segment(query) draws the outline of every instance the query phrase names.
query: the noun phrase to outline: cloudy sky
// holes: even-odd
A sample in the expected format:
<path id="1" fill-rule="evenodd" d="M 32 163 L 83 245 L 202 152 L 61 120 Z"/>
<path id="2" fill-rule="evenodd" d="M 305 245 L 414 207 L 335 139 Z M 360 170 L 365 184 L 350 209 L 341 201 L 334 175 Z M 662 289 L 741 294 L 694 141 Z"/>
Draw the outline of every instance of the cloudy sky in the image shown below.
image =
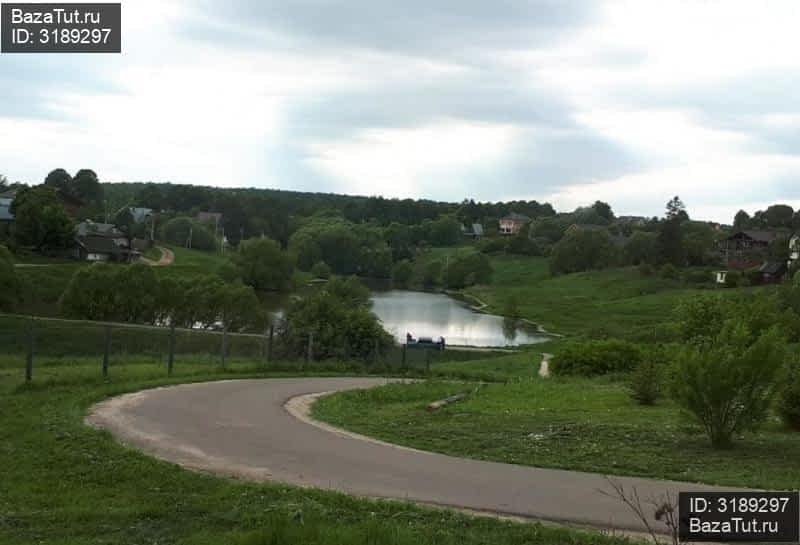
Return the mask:
<path id="1" fill-rule="evenodd" d="M 0 55 L 0 171 L 12 180 L 39 182 L 51 168 L 94 168 L 104 181 L 165 181 L 230 186 L 247 186 L 449 200 L 547 199 L 562 211 L 600 199 L 611 202 L 618 214 L 659 215 L 670 196 L 681 195 L 693 216 L 729 222 L 738 208 L 754 210 L 777 201 L 800 207 L 800 1 L 642 0 L 600 2 L 587 0 L 123 0 L 123 53 L 119 55 Z"/>

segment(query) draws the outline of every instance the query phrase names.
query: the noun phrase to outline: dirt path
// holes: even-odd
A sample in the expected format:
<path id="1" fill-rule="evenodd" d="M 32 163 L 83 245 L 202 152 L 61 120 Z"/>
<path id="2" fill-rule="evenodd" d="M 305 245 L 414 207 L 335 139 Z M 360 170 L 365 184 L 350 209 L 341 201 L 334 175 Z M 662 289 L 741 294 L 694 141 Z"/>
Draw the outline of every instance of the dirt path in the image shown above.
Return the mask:
<path id="1" fill-rule="evenodd" d="M 600 492 L 610 490 L 609 482 L 603 475 L 464 459 L 392 445 L 315 422 L 309 415 L 314 397 L 326 392 L 370 387 L 388 383 L 388 378 L 298 378 L 292 379 L 238 380 L 167 387 L 116 397 L 94 407 L 86 422 L 110 431 L 114 436 L 155 456 L 198 470 L 257 480 L 268 480 L 335 490 L 361 496 L 399 499 L 486 513 L 628 531 L 640 531 L 644 528 L 626 506 Z M 635 486 L 642 498 L 658 498 L 667 492 L 720 489 L 707 486 L 619 476 L 616 480 L 629 490 Z"/>
<path id="2" fill-rule="evenodd" d="M 140 257 L 140 261 L 152 266 L 168 266 L 174 263 L 175 256 L 173 251 L 167 248 L 161 246 L 157 246 L 161 253 L 161 257 L 158 261 L 154 261 L 144 257 Z"/>

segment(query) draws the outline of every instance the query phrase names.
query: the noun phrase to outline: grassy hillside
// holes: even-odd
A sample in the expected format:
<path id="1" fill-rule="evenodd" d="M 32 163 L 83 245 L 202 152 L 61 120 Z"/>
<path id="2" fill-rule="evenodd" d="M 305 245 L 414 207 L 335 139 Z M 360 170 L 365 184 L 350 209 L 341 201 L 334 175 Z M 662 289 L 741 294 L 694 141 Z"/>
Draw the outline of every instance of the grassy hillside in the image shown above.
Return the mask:
<path id="1" fill-rule="evenodd" d="M 635 268 L 618 268 L 552 277 L 549 272 L 547 259 L 540 257 L 499 256 L 491 259 L 494 273 L 491 285 L 467 288 L 466 292 L 489 304 L 489 310 L 501 314 L 508 300 L 515 301 L 522 316 L 537 323 L 554 332 L 571 335 L 578 334 L 646 337 L 655 327 L 668 321 L 676 304 L 683 298 L 698 294 L 701 290 L 686 286 L 682 281 L 666 279 L 656 276 L 644 276 Z"/>

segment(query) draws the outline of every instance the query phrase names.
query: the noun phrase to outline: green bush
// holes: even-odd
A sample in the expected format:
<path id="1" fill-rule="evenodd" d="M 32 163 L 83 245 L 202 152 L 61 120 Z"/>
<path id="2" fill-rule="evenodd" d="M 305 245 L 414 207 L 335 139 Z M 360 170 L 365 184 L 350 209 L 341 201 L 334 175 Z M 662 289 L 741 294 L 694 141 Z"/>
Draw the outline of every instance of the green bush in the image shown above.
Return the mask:
<path id="1" fill-rule="evenodd" d="M 409 260 L 401 260 L 394 265 L 392 272 L 392 280 L 395 286 L 400 287 L 407 287 L 411 280 L 414 271 L 413 266 Z"/>
<path id="2" fill-rule="evenodd" d="M 570 343 L 553 358 L 551 365 L 552 372 L 557 375 L 569 375 L 592 376 L 618 372 L 627 372 L 637 367 L 642 362 L 642 353 L 637 345 L 625 341 L 614 339 Z"/>
<path id="3" fill-rule="evenodd" d="M 787 426 L 793 430 L 800 431 L 800 365 L 794 365 L 790 370 L 779 396 L 777 409 L 782 419 Z"/>
<path id="4" fill-rule="evenodd" d="M 439 285 L 441 282 L 442 270 L 443 266 L 441 261 L 436 260 L 428 263 L 425 267 L 423 275 L 423 281 L 424 285 L 429 287 Z"/>
<path id="5" fill-rule="evenodd" d="M 739 286 L 742 281 L 742 276 L 739 272 L 733 271 L 729 271 L 726 275 L 725 282 L 725 288 L 734 288 Z"/>
<path id="6" fill-rule="evenodd" d="M 642 263 L 638 268 L 640 275 L 647 277 L 651 276 L 655 274 L 655 270 L 653 266 L 647 263 Z"/>
<path id="7" fill-rule="evenodd" d="M 331 270 L 329 266 L 323 261 L 317 261 L 312 267 L 310 272 L 314 278 L 321 279 L 329 279 L 331 275 Z"/>
<path id="8" fill-rule="evenodd" d="M 667 263 L 661 268 L 660 272 L 661 278 L 676 280 L 680 278 L 680 273 L 678 269 L 671 263 Z"/>
<path id="9" fill-rule="evenodd" d="M 505 247 L 507 253 L 516 255 L 537 256 L 542 256 L 542 251 L 539 246 L 534 240 L 530 239 L 524 231 L 528 230 L 524 230 L 507 240 Z"/>
<path id="10" fill-rule="evenodd" d="M 488 284 L 491 280 L 493 270 L 488 258 L 484 254 L 478 253 L 472 253 L 466 255 L 460 256 L 453 260 L 447 268 L 445 272 L 445 283 L 448 288 L 458 289 L 476 284 Z"/>
<path id="11" fill-rule="evenodd" d="M 684 273 L 684 281 L 690 284 L 705 284 L 711 282 L 713 278 L 710 272 L 702 270 L 689 270 Z"/>
<path id="12" fill-rule="evenodd" d="M 637 365 L 631 373 L 628 379 L 628 390 L 632 399 L 641 405 L 653 406 L 660 397 L 662 392 L 663 374 L 663 369 L 661 365 L 652 359 L 648 358 Z"/>
<path id="13" fill-rule="evenodd" d="M 499 238 L 486 238 L 478 242 L 477 247 L 480 252 L 488 254 L 503 253 L 506 249 L 506 240 Z"/>
<path id="14" fill-rule="evenodd" d="M 753 336 L 743 320 L 728 320 L 718 334 L 697 345 L 689 345 L 678 355 L 673 383 L 673 394 L 676 400 L 704 429 L 714 448 L 730 447 L 734 435 L 742 432 L 755 430 L 766 418 L 776 390 L 776 376 L 785 359 L 785 342 L 777 328 L 771 329 L 753 341 Z"/>

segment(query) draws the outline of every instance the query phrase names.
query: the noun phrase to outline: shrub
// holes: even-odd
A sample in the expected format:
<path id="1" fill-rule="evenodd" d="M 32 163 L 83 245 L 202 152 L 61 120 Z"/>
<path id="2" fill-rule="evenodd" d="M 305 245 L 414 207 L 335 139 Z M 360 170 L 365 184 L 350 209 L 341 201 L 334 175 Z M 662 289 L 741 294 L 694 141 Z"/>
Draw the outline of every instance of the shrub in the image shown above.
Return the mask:
<path id="1" fill-rule="evenodd" d="M 19 287 L 19 282 L 10 253 L 5 246 L 0 245 L 0 286 L 3 286 L 0 290 L 0 309 L 4 310 L 8 310 L 13 308 L 18 299 Z"/>
<path id="2" fill-rule="evenodd" d="M 402 260 L 395 264 L 392 271 L 392 279 L 395 286 L 402 287 L 406 287 L 410 282 L 413 275 L 413 267 L 410 261 L 406 260 Z"/>
<path id="3" fill-rule="evenodd" d="M 242 241 L 239 248 L 239 253 L 234 256 L 234 262 L 240 270 L 242 281 L 257 290 L 270 290 L 279 291 L 287 289 L 290 284 L 294 267 L 291 259 L 287 253 L 283 251 L 277 242 L 267 238 L 256 238 Z"/>
<path id="4" fill-rule="evenodd" d="M 331 270 L 329 266 L 323 261 L 317 261 L 312 267 L 310 272 L 314 278 L 323 279 L 329 279 L 331 274 Z"/>
<path id="5" fill-rule="evenodd" d="M 506 242 L 504 239 L 496 238 L 486 238 L 477 243 L 477 247 L 480 252 L 488 254 L 500 253 L 505 251 L 506 247 Z"/>
<path id="6" fill-rule="evenodd" d="M 186 217 L 176 217 L 166 223 L 162 229 L 162 236 L 166 241 L 183 247 L 190 243 L 189 247 L 196 249 L 207 251 L 215 250 L 217 247 L 217 242 L 214 236 L 203 224 L 196 222 L 190 218 Z"/>
<path id="7" fill-rule="evenodd" d="M 790 370 L 779 396 L 777 409 L 782 419 L 787 426 L 793 430 L 800 431 L 800 365 L 794 365 Z"/>
<path id="8" fill-rule="evenodd" d="M 452 261 L 445 272 L 445 283 L 447 287 L 457 289 L 476 284 L 486 284 L 490 282 L 493 271 L 488 258 L 484 254 L 478 253 L 473 253 L 461 256 Z"/>
<path id="9" fill-rule="evenodd" d="M 551 365 L 552 372 L 557 375 L 574 375 L 587 376 L 602 375 L 615 372 L 626 372 L 638 366 L 642 360 L 642 355 L 638 346 L 622 340 L 608 339 L 573 343 L 568 345 L 553 358 Z"/>
<path id="10" fill-rule="evenodd" d="M 442 268 L 442 262 L 438 261 L 432 261 L 425 266 L 423 277 L 423 281 L 426 286 L 434 286 L 441 283 Z"/>
<path id="11" fill-rule="evenodd" d="M 709 282 L 713 279 L 711 275 L 708 271 L 700 270 L 691 270 L 684 273 L 684 281 L 691 284 L 704 284 Z"/>
<path id="12" fill-rule="evenodd" d="M 542 256 L 542 251 L 537 243 L 521 231 L 521 232 L 508 240 L 505 246 L 505 250 L 510 254 L 533 256 Z M 528 230 L 522 230 L 526 232 Z"/>
<path id="13" fill-rule="evenodd" d="M 728 320 L 718 335 L 701 344 L 687 347 L 679 354 L 673 386 L 673 394 L 676 400 L 704 429 L 714 448 L 730 447 L 734 434 L 754 430 L 765 420 L 776 389 L 775 377 L 785 360 L 785 344 L 776 327 L 761 335 L 753 343 L 751 333 L 742 320 Z"/>
<path id="14" fill-rule="evenodd" d="M 742 280 L 742 276 L 739 272 L 733 271 L 729 271 L 726 275 L 725 282 L 725 288 L 734 288 L 739 286 Z"/>
<path id="15" fill-rule="evenodd" d="M 656 401 L 660 398 L 662 390 L 663 374 L 662 366 L 653 360 L 648 358 L 637 365 L 630 374 L 628 381 L 628 388 L 631 398 L 641 405 L 654 405 Z"/>
<path id="16" fill-rule="evenodd" d="M 644 263 L 638 267 L 639 272 L 641 276 L 647 277 L 651 276 L 655 274 L 655 270 L 653 266 L 647 263 Z"/>
<path id="17" fill-rule="evenodd" d="M 680 273 L 678 269 L 671 263 L 667 263 L 661 268 L 660 272 L 661 278 L 676 280 L 680 278 Z"/>

